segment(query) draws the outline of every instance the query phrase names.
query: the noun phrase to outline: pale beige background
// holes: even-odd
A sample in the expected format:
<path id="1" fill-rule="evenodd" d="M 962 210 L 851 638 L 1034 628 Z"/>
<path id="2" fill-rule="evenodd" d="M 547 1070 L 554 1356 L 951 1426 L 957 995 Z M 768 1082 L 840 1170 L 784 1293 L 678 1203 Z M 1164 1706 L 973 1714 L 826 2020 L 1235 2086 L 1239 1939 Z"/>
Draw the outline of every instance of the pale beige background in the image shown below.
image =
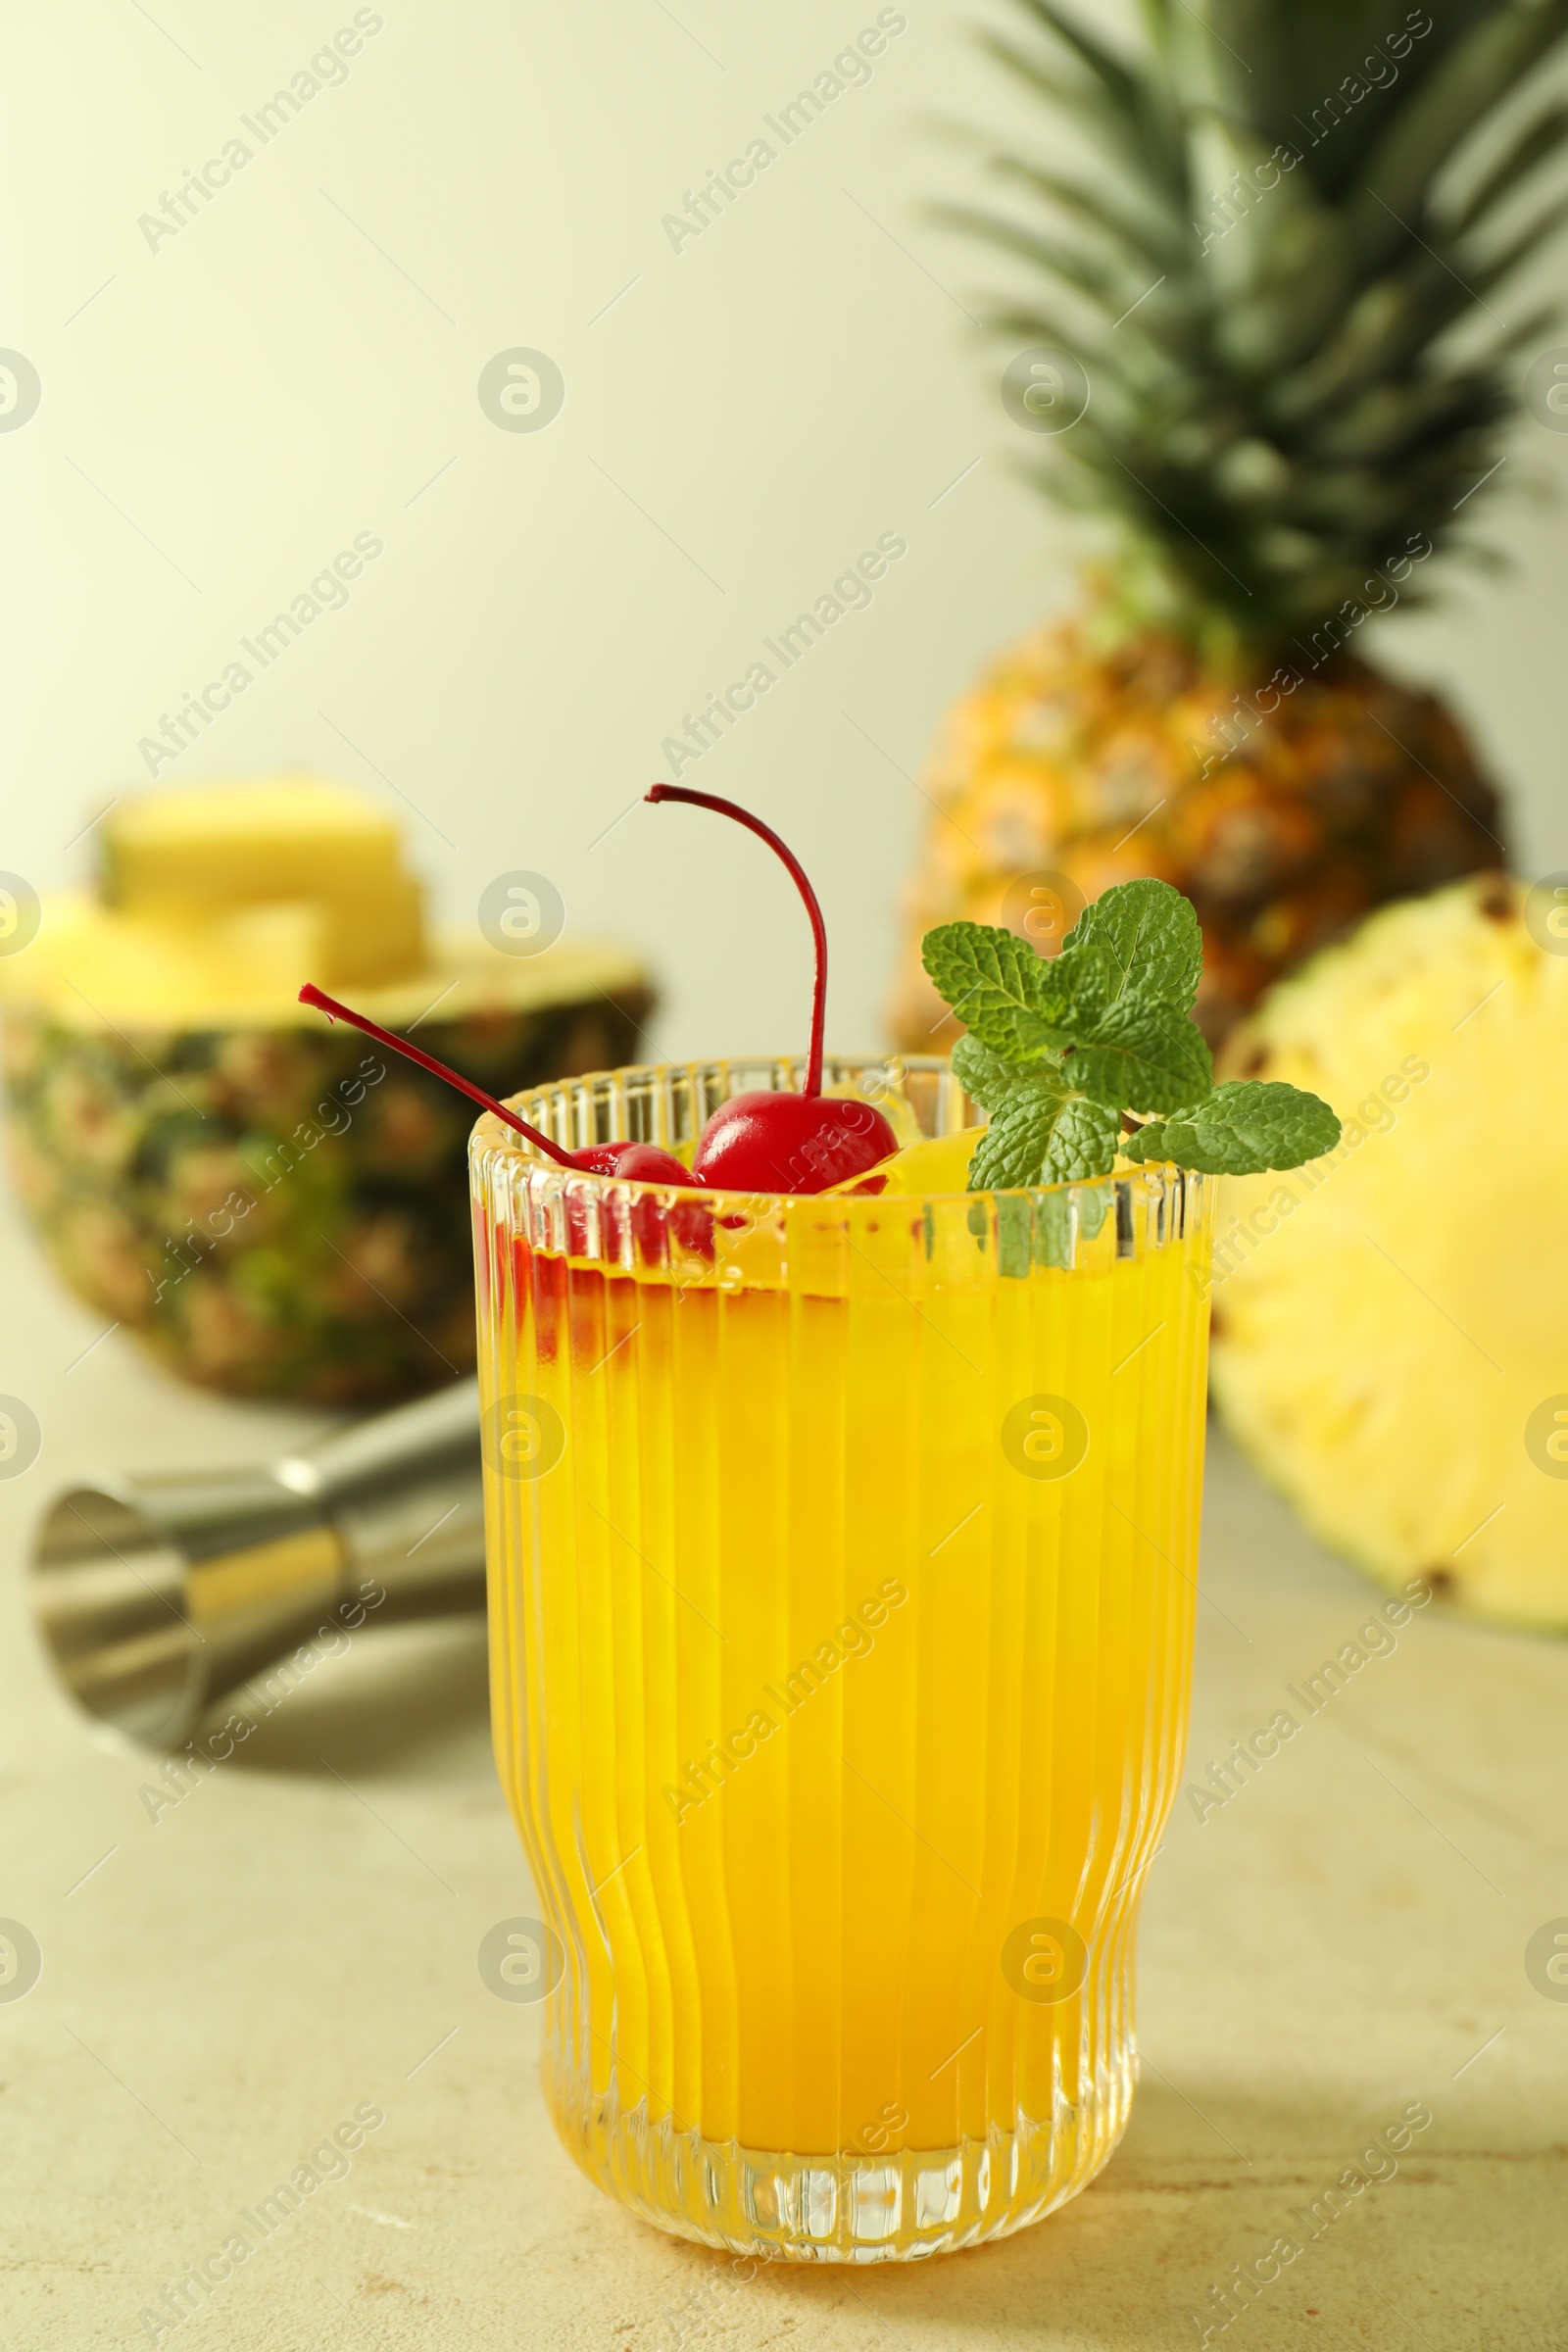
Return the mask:
<path id="1" fill-rule="evenodd" d="M 550 873 L 581 927 L 618 927 L 644 944 L 667 981 L 658 1042 L 676 1053 L 782 1047 L 804 1026 L 805 942 L 791 894 L 755 847 L 694 815 L 641 811 L 592 846 L 662 768 L 661 741 L 885 530 L 906 535 L 910 554 L 685 780 L 749 800 L 785 826 L 819 882 L 835 939 L 832 1038 L 849 1048 L 878 1043 L 897 890 L 925 808 L 912 786 L 938 714 L 991 649 L 1071 592 L 1065 529 L 1007 477 L 1020 449 L 961 304 L 997 266 L 921 225 L 918 203 L 968 172 L 921 127 L 935 111 L 1001 119 L 999 79 L 969 54 L 965 10 L 911 1 L 868 86 L 849 90 L 699 239 L 673 252 L 661 219 L 878 15 L 874 0 L 674 0 L 384 1 L 382 32 L 176 236 L 151 252 L 138 222 L 354 15 L 336 0 L 276 0 L 264 11 L 183 0 L 10 0 L 0 19 L 8 272 L 0 340 L 33 360 L 43 406 L 0 444 L 2 865 L 51 887 L 83 859 L 65 846 L 95 808 L 142 771 L 136 742 L 363 529 L 382 537 L 386 554 L 166 775 L 303 760 L 338 769 L 409 815 L 412 847 L 451 914 L 468 916 L 486 880 L 518 865 Z M 1386 652 L 1448 685 L 1519 799 L 1522 857 L 1533 871 L 1568 865 L 1555 694 L 1568 573 L 1562 517 L 1523 485 L 1529 466 L 1562 479 L 1568 440 L 1526 423 L 1503 477 L 1523 490 L 1491 526 L 1519 562 L 1511 584 L 1460 584 L 1445 616 L 1386 629 Z M 504 434 L 479 410 L 476 379 L 496 352 L 542 347 L 565 374 L 565 408 L 540 434 Z"/>

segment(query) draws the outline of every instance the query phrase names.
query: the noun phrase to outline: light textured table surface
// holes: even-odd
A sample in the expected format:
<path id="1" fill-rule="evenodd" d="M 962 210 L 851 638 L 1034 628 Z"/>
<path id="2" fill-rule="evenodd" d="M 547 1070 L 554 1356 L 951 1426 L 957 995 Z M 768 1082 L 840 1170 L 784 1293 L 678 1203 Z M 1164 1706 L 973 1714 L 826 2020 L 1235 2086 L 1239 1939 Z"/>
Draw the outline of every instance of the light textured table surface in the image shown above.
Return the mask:
<path id="1" fill-rule="evenodd" d="M 482 1636 L 477 1623 L 379 1633 L 320 1668 L 219 1773 L 154 1820 L 139 1792 L 151 1765 L 96 1742 L 55 1688 L 29 1636 L 21 1569 L 32 1521 L 55 1488 L 79 1469 L 257 1458 L 310 1424 L 195 1396 L 149 1370 L 117 1333 L 76 1362 L 102 1327 L 62 1296 L 20 1232 L 0 1226 L 0 1390 L 31 1402 L 45 1430 L 42 1459 L 0 1488 L 3 1691 L 0 1701 L 0 1915 L 24 1922 L 43 1950 L 43 1975 L 24 2000 L 0 2001 L 0 2341 L 19 2352 L 146 2343 L 141 2315 L 362 2104 L 385 2112 L 342 2178 L 327 2180 L 163 2342 L 209 2352 L 372 2348 L 799 2346 L 802 2350 L 1196 2346 L 1212 2286 L 1267 2249 L 1410 2102 L 1432 2113 L 1391 2177 L 1363 2190 L 1213 2342 L 1246 2347 L 1558 2347 L 1568 2344 L 1568 2005 L 1533 1988 L 1524 1960 L 1531 1934 L 1568 1909 L 1568 1646 L 1468 1629 L 1425 1611 L 1222 1810 L 1179 1804 L 1148 1889 L 1140 1959 L 1143 2082 L 1128 2136 L 1096 2184 L 1056 2217 L 992 2248 L 895 2269 L 768 2269 L 742 2282 L 724 2258 L 662 2236 L 615 2209 L 579 2176 L 552 2137 L 536 2084 L 537 2011 L 494 1998 L 475 1967 L 484 1932 L 534 1905 L 488 1757 Z M 1364 1624 L 1378 1597 L 1348 1567 L 1324 1557 L 1218 1440 L 1211 1458 L 1191 1782 Z"/>

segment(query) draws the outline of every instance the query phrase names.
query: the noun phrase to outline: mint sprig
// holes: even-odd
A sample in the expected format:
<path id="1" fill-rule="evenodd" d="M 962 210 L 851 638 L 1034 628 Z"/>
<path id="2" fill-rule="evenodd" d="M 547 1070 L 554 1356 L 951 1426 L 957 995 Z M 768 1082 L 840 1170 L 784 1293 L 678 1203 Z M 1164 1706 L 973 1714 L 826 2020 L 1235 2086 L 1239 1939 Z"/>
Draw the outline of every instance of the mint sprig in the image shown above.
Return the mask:
<path id="1" fill-rule="evenodd" d="M 1164 1161 L 1206 1173 L 1246 1174 L 1299 1165 L 1335 1148 L 1341 1123 L 1321 1099 L 1280 1082 L 1214 1082 L 1209 1048 L 1190 1016 L 1201 971 L 1201 936 L 1193 906 L 1172 886 L 1150 878 L 1112 887 L 1086 908 L 1054 960 L 1045 960 L 1007 930 L 965 921 L 927 932 L 921 949 L 926 971 L 968 1032 L 955 1048 L 952 1066 L 971 1099 L 992 1115 L 969 1168 L 969 1191 L 991 1191 L 1090 1180 L 1111 1173 L 1118 1152 L 1134 1163 Z M 1155 1114 L 1129 1134 L 1122 1134 L 1123 1114 Z"/>

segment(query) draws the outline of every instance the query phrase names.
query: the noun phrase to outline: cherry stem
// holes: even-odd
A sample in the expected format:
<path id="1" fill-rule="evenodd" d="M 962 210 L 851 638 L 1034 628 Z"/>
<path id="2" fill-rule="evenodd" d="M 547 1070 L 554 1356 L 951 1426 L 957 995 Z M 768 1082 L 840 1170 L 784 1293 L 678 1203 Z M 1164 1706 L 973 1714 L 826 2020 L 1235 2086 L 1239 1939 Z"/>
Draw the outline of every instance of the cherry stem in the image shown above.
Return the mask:
<path id="1" fill-rule="evenodd" d="M 807 1077 L 803 1092 L 808 1098 L 821 1094 L 827 972 L 827 941 L 825 925 L 817 898 L 801 864 L 779 836 L 762 820 L 727 799 L 661 782 L 654 785 L 645 796 L 649 803 L 682 802 L 727 816 L 766 842 L 788 869 L 802 897 L 811 924 L 815 953 L 815 976 Z"/>
<path id="2" fill-rule="evenodd" d="M 299 990 L 299 1001 L 326 1013 L 329 1018 L 343 1020 L 452 1085 L 500 1118 L 559 1164 L 569 1167 L 575 1165 L 568 1153 L 527 1121 L 442 1062 L 322 992 L 316 984 L 308 983 Z"/>

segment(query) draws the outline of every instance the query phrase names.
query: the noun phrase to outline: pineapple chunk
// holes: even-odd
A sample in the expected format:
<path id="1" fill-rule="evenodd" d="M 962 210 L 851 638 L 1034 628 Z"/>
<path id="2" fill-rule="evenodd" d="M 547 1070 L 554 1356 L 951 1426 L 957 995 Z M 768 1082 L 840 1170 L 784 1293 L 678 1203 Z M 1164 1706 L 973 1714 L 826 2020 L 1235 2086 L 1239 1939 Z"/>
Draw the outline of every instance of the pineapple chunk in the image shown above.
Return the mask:
<path id="1" fill-rule="evenodd" d="M 870 1174 L 886 1176 L 885 1195 L 929 1197 L 963 1193 L 967 1188 L 969 1162 L 985 1127 L 977 1126 L 909 1145 L 882 1163 Z M 848 1192 L 867 1183 L 863 1175 L 834 1189 Z"/>
<path id="2" fill-rule="evenodd" d="M 872 1093 L 855 1082 L 846 1080 L 826 1084 L 822 1090 L 825 1097 L 871 1102 L 888 1121 L 902 1145 L 914 1145 L 922 1140 L 920 1127 L 914 1111 L 901 1084 L 882 1084 Z"/>
<path id="3" fill-rule="evenodd" d="M 300 775 L 157 792 L 122 804 L 102 825 L 101 894 L 107 909 L 134 924 L 159 926 L 172 955 L 191 964 L 209 958 L 225 968 L 262 946 L 255 927 L 237 919 L 246 908 L 298 906 L 295 933 L 309 932 L 312 974 L 329 984 L 378 986 L 418 969 L 426 959 L 419 882 L 403 869 L 398 824 L 348 789 Z"/>

